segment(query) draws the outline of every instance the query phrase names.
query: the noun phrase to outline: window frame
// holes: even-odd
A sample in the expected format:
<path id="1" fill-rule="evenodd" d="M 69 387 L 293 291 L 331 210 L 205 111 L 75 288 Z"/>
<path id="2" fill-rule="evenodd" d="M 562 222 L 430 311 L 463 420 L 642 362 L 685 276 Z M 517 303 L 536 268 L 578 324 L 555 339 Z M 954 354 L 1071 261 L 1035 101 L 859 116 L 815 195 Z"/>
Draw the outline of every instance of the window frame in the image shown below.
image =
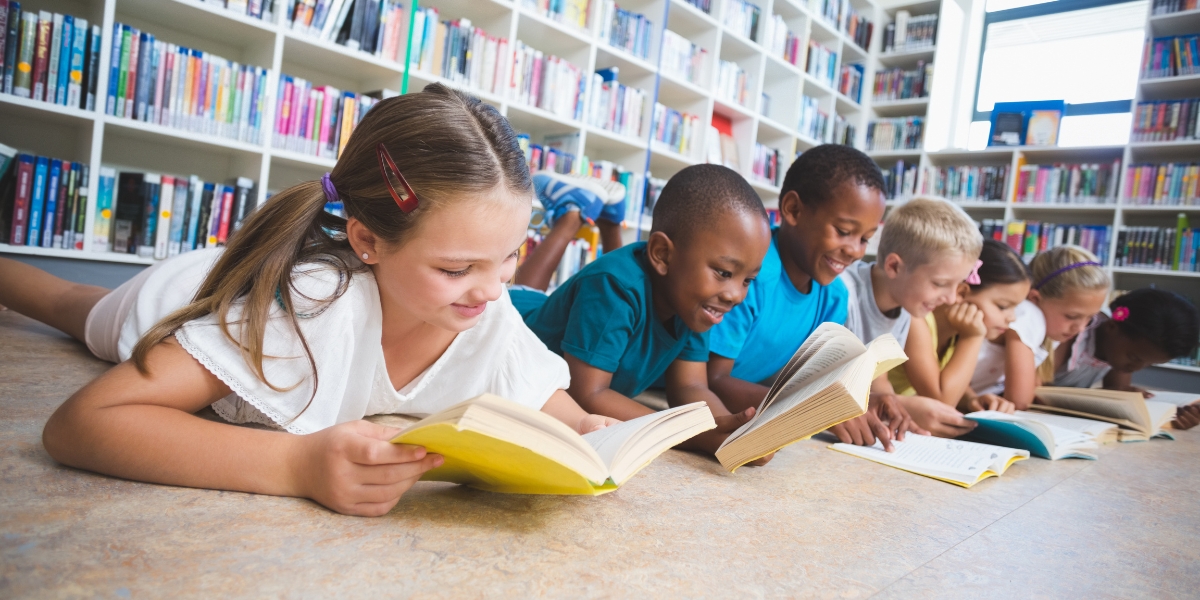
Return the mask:
<path id="1" fill-rule="evenodd" d="M 1053 0 L 1045 3 L 985 13 L 978 61 L 976 66 L 975 87 L 972 99 L 972 122 L 990 121 L 992 111 L 978 111 L 978 99 L 988 32 L 990 24 L 1075 11 L 1132 2 L 1138 0 Z M 1063 116 L 1074 116 L 1131 113 L 1136 96 L 1135 89 L 1135 97 L 1130 99 L 1076 104 L 1066 104 Z"/>

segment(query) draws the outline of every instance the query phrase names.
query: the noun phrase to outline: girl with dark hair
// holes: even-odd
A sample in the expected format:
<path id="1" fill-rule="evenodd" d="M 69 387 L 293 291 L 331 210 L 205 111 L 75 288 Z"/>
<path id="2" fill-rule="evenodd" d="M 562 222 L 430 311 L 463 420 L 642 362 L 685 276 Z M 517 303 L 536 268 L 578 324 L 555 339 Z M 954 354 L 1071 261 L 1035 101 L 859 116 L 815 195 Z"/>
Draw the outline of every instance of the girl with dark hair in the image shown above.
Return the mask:
<path id="1" fill-rule="evenodd" d="M 993 394 L 976 396 L 968 387 L 978 365 L 985 369 L 995 353 L 1003 369 L 1004 349 L 994 342 L 1003 338 L 1016 318 L 1016 310 L 1029 292 L 1031 275 L 1020 257 L 1004 243 L 985 239 L 976 269 L 958 288 L 958 302 L 936 308 L 925 319 L 927 327 L 911 327 L 905 349 L 910 360 L 889 372 L 889 378 L 898 393 L 935 398 L 964 412 L 987 410 L 1013 411 L 1013 403 Z"/>
<path id="2" fill-rule="evenodd" d="M 1099 313 L 1079 335 L 1059 346 L 1056 356 L 1058 366 L 1052 385 L 1070 387 L 1092 387 L 1100 383 L 1104 389 L 1142 392 L 1149 397 L 1153 394 L 1131 384 L 1132 374 L 1149 366 L 1192 354 L 1200 341 L 1200 311 L 1185 298 L 1169 291 L 1153 288 L 1140 288 L 1121 295 L 1109 303 L 1109 314 Z M 1200 423 L 1200 405 L 1180 406 L 1174 426 L 1185 429 Z"/>
<path id="3" fill-rule="evenodd" d="M 422 448 L 388 443 L 398 431 L 359 419 L 377 413 L 430 414 L 482 393 L 494 393 L 548 413 L 583 434 L 612 421 L 585 413 L 565 391 L 570 382 L 568 367 L 525 326 L 504 289 L 513 274 L 532 208 L 532 184 L 513 130 L 495 109 L 459 92 L 435 84 L 418 93 L 385 100 L 371 110 L 355 130 L 331 174 L 282 191 L 251 215 L 226 247 L 190 252 L 154 266 L 114 291 L 68 283 L 24 264 L 0 259 L 0 303 L 83 340 L 97 357 L 121 363 L 79 391 L 58 409 L 44 428 L 43 442 L 50 455 L 63 464 L 130 479 L 185 486 L 307 497 L 347 515 L 386 514 L 423 473 L 443 462 Z M 192 413 L 209 406 L 229 422 L 262 424 L 276 431 L 236 427 L 199 418 Z M 324 212 L 328 200 L 341 200 L 348 216 L 343 219 Z"/>

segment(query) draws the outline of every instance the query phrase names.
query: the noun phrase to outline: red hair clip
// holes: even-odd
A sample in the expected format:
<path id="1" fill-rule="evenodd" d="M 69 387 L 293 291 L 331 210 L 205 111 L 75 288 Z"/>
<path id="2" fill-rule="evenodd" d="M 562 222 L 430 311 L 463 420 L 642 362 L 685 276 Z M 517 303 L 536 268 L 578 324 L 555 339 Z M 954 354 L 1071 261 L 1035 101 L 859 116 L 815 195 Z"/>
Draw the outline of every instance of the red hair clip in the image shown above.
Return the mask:
<path id="1" fill-rule="evenodd" d="M 1129 308 L 1122 306 L 1120 306 L 1112 310 L 1112 318 L 1114 321 L 1121 322 L 1126 320 L 1129 316 Z"/>
<path id="2" fill-rule="evenodd" d="M 409 213 L 416 209 L 419 203 L 416 195 L 396 166 L 385 145 L 381 142 L 376 146 L 382 175 L 395 202 L 402 212 Z"/>

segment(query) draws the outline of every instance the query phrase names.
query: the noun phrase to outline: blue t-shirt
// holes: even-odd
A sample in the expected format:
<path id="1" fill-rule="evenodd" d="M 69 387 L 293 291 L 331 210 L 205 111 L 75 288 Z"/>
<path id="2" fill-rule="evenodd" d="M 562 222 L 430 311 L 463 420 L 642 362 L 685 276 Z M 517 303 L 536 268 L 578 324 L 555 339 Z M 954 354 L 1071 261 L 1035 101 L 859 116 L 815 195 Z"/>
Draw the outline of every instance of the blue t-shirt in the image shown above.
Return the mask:
<path id="1" fill-rule="evenodd" d="M 773 377 L 787 362 L 810 334 L 823 322 L 846 323 L 848 292 L 840 278 L 825 287 L 813 280 L 808 294 L 802 293 L 796 289 L 783 267 L 775 239 L 776 230 L 758 276 L 751 284 L 743 303 L 734 307 L 711 332 L 709 352 L 735 360 L 731 375 L 740 379 L 758 383 Z"/>
<path id="2" fill-rule="evenodd" d="M 510 293 L 513 302 L 529 327 L 554 353 L 571 355 L 592 366 L 613 374 L 610 388 L 629 397 L 639 394 L 662 376 L 674 360 L 705 362 L 708 358 L 708 335 L 692 331 L 675 315 L 665 323 L 655 313 L 644 243 L 635 243 L 604 255 L 571 277 L 548 297 L 537 292 L 513 289 Z"/>

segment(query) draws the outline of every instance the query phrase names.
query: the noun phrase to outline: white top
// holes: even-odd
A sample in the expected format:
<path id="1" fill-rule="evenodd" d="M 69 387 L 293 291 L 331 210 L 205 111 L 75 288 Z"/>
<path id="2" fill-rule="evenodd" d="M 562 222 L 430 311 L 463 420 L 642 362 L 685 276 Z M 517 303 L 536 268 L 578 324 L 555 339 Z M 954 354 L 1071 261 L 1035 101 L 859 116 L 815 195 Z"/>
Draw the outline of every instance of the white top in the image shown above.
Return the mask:
<path id="1" fill-rule="evenodd" d="M 1086 328 L 1078 334 L 1072 343 L 1070 355 L 1065 364 L 1057 366 L 1053 386 L 1088 388 L 1098 385 L 1111 369 L 1111 365 L 1095 357 L 1096 333 L 1099 327 L 1111 317 L 1102 311 L 1094 317 Z"/>
<path id="2" fill-rule="evenodd" d="M 897 317 L 890 317 L 882 312 L 876 303 L 871 276 L 871 268 L 874 263 L 860 261 L 851 265 L 839 276 L 848 290 L 847 316 L 846 325 L 863 343 L 868 343 L 886 333 L 891 333 L 903 348 L 905 344 L 911 321 L 911 316 L 904 308 L 897 308 Z"/>
<path id="3" fill-rule="evenodd" d="M 1001 394 L 1004 389 L 1006 358 L 1006 346 L 985 340 L 981 347 L 975 370 L 969 387 L 978 394 Z M 1035 369 L 1049 357 L 1049 351 L 1043 347 L 1046 334 L 1046 326 L 1044 314 L 1036 304 L 1027 300 L 1022 302 L 1015 308 L 1015 319 L 1009 328 L 1017 333 L 1021 343 L 1029 347 L 1033 352 Z"/>
<path id="4" fill-rule="evenodd" d="M 278 303 L 273 307 L 264 338 L 265 376 L 280 392 L 263 383 L 243 358 L 238 345 L 224 335 L 213 313 L 183 325 L 175 335 L 182 347 L 234 392 L 212 406 L 221 417 L 236 423 L 255 422 L 302 435 L 369 415 L 394 413 L 426 416 L 483 393 L 492 393 L 539 410 L 556 390 L 569 388 L 569 371 L 563 358 L 551 352 L 525 325 L 506 292 L 496 301 L 490 303 L 476 326 L 459 334 L 436 362 L 397 392 L 389 380 L 381 344 L 382 314 L 376 282 L 371 271 L 353 274 L 343 295 L 323 309 L 320 303 L 302 298 L 324 299 L 332 295 L 339 282 L 338 272 L 325 264 L 298 265 L 293 276 L 295 312 L 314 316 L 297 320 L 315 360 L 319 382 L 314 396 L 312 370 L 303 348 Z M 122 329 L 119 353 L 124 361 L 140 335 L 161 318 L 188 303 L 222 250 L 211 249 L 186 253 L 161 263 L 146 281 Z M 235 304 L 229 313 L 230 333 L 237 339 L 240 304 Z"/>

